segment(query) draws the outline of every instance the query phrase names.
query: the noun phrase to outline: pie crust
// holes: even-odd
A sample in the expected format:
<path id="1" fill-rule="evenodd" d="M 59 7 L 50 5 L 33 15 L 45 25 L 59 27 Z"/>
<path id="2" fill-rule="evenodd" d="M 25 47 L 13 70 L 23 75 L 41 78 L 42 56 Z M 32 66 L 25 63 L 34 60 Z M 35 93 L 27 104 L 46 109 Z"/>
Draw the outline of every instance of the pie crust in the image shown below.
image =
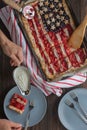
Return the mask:
<path id="1" fill-rule="evenodd" d="M 24 30 L 25 30 L 30 42 L 29 43 L 36 56 L 37 56 L 42 70 L 46 77 L 46 79 L 51 81 L 56 79 L 70 72 L 74 72 L 78 69 L 86 65 L 87 65 L 87 56 L 86 52 L 84 48 L 80 48 L 76 50 L 68 46 L 67 43 L 71 35 L 75 28 L 75 25 L 69 10 L 66 3 L 65 4 L 65 0 L 41 0 L 40 1 L 36 1 L 28 4 L 30 5 L 34 8 L 35 14 L 35 15 L 31 20 L 27 20 L 23 15 L 21 15 L 21 19 L 23 26 Z M 58 4 L 58 8 L 57 6 Z"/>

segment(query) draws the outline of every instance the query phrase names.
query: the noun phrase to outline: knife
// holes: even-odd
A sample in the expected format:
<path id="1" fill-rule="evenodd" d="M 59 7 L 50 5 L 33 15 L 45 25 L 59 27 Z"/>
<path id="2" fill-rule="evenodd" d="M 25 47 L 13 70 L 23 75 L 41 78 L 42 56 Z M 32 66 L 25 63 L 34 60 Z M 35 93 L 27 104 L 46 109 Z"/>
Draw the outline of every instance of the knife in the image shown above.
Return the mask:
<path id="1" fill-rule="evenodd" d="M 14 9 L 18 11 L 18 12 L 23 14 L 25 18 L 30 19 L 32 19 L 34 17 L 35 13 L 35 12 L 32 6 L 30 5 L 26 5 L 23 7 L 22 7 L 18 4 L 14 2 L 16 1 L 10 0 L 3 0 L 4 3 L 10 6 Z"/>

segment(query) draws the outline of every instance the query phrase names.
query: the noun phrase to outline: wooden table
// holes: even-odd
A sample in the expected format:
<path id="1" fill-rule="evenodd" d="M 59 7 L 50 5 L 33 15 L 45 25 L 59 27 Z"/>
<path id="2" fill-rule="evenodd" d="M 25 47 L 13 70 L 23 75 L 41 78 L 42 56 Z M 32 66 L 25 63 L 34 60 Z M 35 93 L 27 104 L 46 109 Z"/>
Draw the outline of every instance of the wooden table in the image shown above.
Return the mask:
<path id="1" fill-rule="evenodd" d="M 34 126 L 30 128 L 27 129 L 29 130 L 66 130 L 60 122 L 58 116 L 57 111 L 59 102 L 62 97 L 57 97 L 56 95 L 52 94 L 50 96 L 46 97 L 47 101 L 47 111 L 45 116 L 41 122 Z M 14 87 L 15 84 L 12 77 L 12 72 L 14 68 L 10 67 L 9 60 L 9 58 L 4 55 L 0 49 L 0 118 L 6 118 L 6 117 L 3 110 L 3 104 L 4 98 L 7 92 L 13 87 Z M 74 10 L 79 22 L 81 22 L 81 21 L 85 15 L 86 14 L 87 6 L 87 0 L 72 0 L 72 6 L 74 9 Z M 0 26 L 2 26 L 2 28 L 8 36 L 9 38 L 8 32 L 2 24 L 0 20 Z M 68 91 L 71 89 L 64 89 L 63 95 Z M 82 85 L 85 87 L 87 87 L 87 81 Z M 80 87 L 81 87 L 81 85 L 77 86 Z"/>

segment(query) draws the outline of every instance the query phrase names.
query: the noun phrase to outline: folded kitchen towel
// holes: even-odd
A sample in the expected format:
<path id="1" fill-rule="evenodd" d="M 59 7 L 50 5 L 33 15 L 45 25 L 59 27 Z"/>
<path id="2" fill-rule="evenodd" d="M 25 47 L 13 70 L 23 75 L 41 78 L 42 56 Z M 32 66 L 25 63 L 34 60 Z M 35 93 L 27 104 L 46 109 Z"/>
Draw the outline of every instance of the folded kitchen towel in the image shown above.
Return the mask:
<path id="1" fill-rule="evenodd" d="M 35 85 L 37 87 L 47 96 L 51 94 L 52 93 L 56 94 L 57 96 L 61 96 L 62 92 L 62 88 L 68 88 L 73 87 L 77 85 L 82 84 L 84 81 L 85 83 L 86 77 L 86 73 L 79 73 L 75 75 L 64 80 L 59 81 L 55 82 L 48 82 L 44 80 L 43 79 L 39 70 L 38 66 L 37 66 L 33 56 L 31 53 L 30 49 L 27 43 L 26 42 L 25 37 L 24 37 L 22 32 L 19 26 L 18 25 L 12 9 L 8 6 L 5 7 L 0 10 L 0 17 L 7 28 L 13 41 L 14 42 L 19 45 L 23 48 L 24 57 L 24 61 L 23 64 L 29 68 L 31 73 L 31 83 Z"/>

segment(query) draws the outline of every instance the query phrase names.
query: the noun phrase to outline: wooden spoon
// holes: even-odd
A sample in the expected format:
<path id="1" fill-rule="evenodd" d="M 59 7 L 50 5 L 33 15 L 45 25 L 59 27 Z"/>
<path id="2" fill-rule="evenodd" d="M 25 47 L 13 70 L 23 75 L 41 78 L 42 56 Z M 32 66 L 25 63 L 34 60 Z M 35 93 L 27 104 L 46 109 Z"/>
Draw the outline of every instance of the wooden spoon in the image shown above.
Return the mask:
<path id="1" fill-rule="evenodd" d="M 83 41 L 84 35 L 85 35 L 85 31 L 87 24 L 87 15 L 86 15 L 81 23 L 72 34 L 68 42 L 68 44 L 71 48 L 72 47 L 76 49 L 80 48 Z"/>

